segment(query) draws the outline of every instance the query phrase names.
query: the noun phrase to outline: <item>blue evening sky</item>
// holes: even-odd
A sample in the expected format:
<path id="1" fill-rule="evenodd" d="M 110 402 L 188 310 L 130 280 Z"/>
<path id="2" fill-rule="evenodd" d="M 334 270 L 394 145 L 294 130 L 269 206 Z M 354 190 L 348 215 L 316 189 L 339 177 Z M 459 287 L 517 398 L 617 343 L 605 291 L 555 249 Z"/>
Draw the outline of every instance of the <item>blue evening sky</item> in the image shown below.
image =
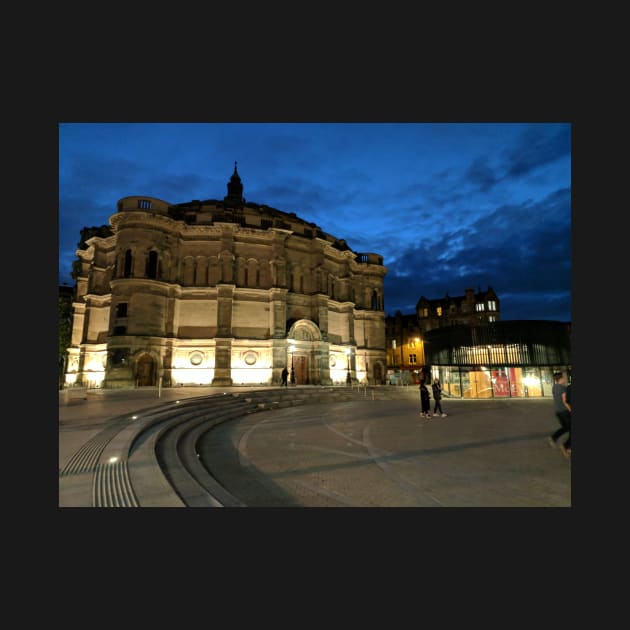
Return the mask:
<path id="1" fill-rule="evenodd" d="M 70 273 L 82 227 L 107 225 L 120 197 L 143 194 L 173 203 L 223 198 L 236 160 L 246 200 L 290 212 L 347 242 L 353 251 L 379 253 L 388 269 L 384 285 L 386 314 L 413 313 L 419 297 L 463 296 L 466 288 L 493 288 L 500 299 L 501 319 L 571 320 L 571 124 L 565 123 L 72 123 L 59 124 L 59 282 L 73 283 Z"/>

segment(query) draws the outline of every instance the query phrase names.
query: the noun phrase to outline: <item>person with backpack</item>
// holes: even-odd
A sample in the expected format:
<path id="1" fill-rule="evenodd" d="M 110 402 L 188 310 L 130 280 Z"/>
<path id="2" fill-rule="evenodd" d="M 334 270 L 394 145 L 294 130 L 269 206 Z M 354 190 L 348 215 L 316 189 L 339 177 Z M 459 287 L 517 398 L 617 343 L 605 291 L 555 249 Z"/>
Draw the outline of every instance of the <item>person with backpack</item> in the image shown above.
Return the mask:
<path id="1" fill-rule="evenodd" d="M 445 417 L 448 415 L 443 412 L 441 405 L 441 386 L 440 382 L 438 378 L 434 378 L 432 385 L 432 389 L 434 401 L 435 401 L 434 405 L 433 416 L 438 416 L 438 410 L 441 417 Z"/>

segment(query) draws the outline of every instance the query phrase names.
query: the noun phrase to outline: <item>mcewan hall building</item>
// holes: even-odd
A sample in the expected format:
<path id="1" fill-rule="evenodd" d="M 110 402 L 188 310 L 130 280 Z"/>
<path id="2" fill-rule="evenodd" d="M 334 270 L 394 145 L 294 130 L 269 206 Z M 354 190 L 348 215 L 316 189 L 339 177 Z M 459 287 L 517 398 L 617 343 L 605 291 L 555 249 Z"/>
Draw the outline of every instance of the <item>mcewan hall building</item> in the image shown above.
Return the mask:
<path id="1" fill-rule="evenodd" d="M 385 317 L 383 284 L 387 270 L 380 254 L 353 252 L 346 242 L 293 214 L 244 200 L 243 185 L 235 165 L 224 200 L 197 200 L 176 204 L 145 195 L 121 198 L 107 226 L 83 229 L 75 267 L 71 342 L 67 353 L 65 386 L 98 387 L 280 385 L 284 367 L 289 370 L 291 383 L 317 385 L 358 383 L 381 384 L 407 384 L 439 377 L 446 395 L 467 398 L 551 396 L 554 370 L 570 372 L 570 323 L 545 321 L 500 321 L 500 301 L 492 288 L 438 299 L 419 298 L 414 314 Z"/>
<path id="2" fill-rule="evenodd" d="M 71 340 L 65 376 L 66 385 L 114 388 L 160 385 L 169 386 L 264 384 L 280 384 L 283 369 L 287 366 L 293 383 L 320 385 L 355 382 L 385 383 L 386 364 L 383 281 L 386 271 L 380 254 L 353 252 L 346 243 L 295 215 L 244 200 L 243 185 L 235 165 L 224 199 L 175 204 L 145 195 L 121 198 L 108 224 L 82 241 L 73 273 L 76 282 Z"/>

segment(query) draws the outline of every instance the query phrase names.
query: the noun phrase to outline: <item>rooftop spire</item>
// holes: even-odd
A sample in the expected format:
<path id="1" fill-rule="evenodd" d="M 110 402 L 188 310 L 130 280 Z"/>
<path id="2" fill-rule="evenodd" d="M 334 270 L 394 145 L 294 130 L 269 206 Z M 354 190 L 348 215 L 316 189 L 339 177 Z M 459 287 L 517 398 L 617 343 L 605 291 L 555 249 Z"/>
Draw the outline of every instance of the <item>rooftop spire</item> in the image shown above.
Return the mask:
<path id="1" fill-rule="evenodd" d="M 237 161 L 234 162 L 234 171 L 227 185 L 227 195 L 223 201 L 233 204 L 241 205 L 244 201 L 242 194 L 243 192 L 243 186 L 237 170 Z"/>

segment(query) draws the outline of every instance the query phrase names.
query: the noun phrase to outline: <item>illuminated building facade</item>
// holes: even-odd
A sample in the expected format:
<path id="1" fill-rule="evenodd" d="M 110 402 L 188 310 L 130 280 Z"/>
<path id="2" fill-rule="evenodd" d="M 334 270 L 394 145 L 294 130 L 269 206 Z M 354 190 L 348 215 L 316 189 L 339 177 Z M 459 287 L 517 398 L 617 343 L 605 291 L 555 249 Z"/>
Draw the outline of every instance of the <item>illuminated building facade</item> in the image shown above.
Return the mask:
<path id="1" fill-rule="evenodd" d="M 447 326 L 464 325 L 470 326 L 498 321 L 500 317 L 500 306 L 498 297 L 492 288 L 488 287 L 486 291 L 479 289 L 476 294 L 472 288 L 466 289 L 464 295 L 430 299 L 421 296 L 417 303 L 415 313 L 404 315 L 398 311 L 392 316 L 386 317 L 386 337 L 388 380 L 393 384 L 419 383 L 423 368 L 428 371 L 424 348 L 424 334 L 430 330 Z"/>
<path id="2" fill-rule="evenodd" d="M 108 225 L 85 232 L 75 265 L 76 295 L 73 307 L 73 327 L 65 377 L 66 384 L 107 387 L 202 385 L 279 384 L 284 366 L 292 372 L 292 383 L 325 385 L 350 381 L 384 383 L 386 366 L 383 279 L 387 271 L 379 254 L 353 252 L 344 241 L 322 231 L 317 225 L 270 207 L 244 201 L 243 186 L 235 164 L 223 201 L 211 200 L 174 204 L 148 196 L 132 196 L 121 199 Z"/>
<path id="3" fill-rule="evenodd" d="M 431 367 L 431 377 L 438 377 L 446 394 L 452 396 L 466 398 L 552 397 L 553 372 L 560 371 L 571 375 L 571 328 L 569 323 L 543 320 L 508 320 L 503 322 L 488 323 L 472 326 L 461 325 L 434 329 L 424 334 L 424 345 L 426 361 Z"/>
<path id="4" fill-rule="evenodd" d="M 552 395 L 553 375 L 554 371 L 565 371 L 570 377 L 571 363 L 570 324 L 562 322 L 527 320 L 500 321 L 499 299 L 490 286 L 487 291 L 466 290 L 465 295 L 431 300 L 421 297 L 417 304 L 416 313 L 404 315 L 399 312 L 386 318 L 387 381 L 394 385 L 417 384 L 422 377 L 427 381 L 436 377 L 440 379 L 445 395 L 464 398 L 546 397 Z"/>
<path id="5" fill-rule="evenodd" d="M 488 287 L 486 291 L 479 289 L 476 294 L 472 288 L 467 288 L 464 295 L 452 297 L 447 294 L 444 298 L 430 299 L 421 296 L 416 306 L 416 313 L 421 334 L 439 327 L 458 325 L 467 325 L 472 326 L 488 322 L 491 323 L 500 320 L 500 306 L 498 297 L 492 288 Z"/>

